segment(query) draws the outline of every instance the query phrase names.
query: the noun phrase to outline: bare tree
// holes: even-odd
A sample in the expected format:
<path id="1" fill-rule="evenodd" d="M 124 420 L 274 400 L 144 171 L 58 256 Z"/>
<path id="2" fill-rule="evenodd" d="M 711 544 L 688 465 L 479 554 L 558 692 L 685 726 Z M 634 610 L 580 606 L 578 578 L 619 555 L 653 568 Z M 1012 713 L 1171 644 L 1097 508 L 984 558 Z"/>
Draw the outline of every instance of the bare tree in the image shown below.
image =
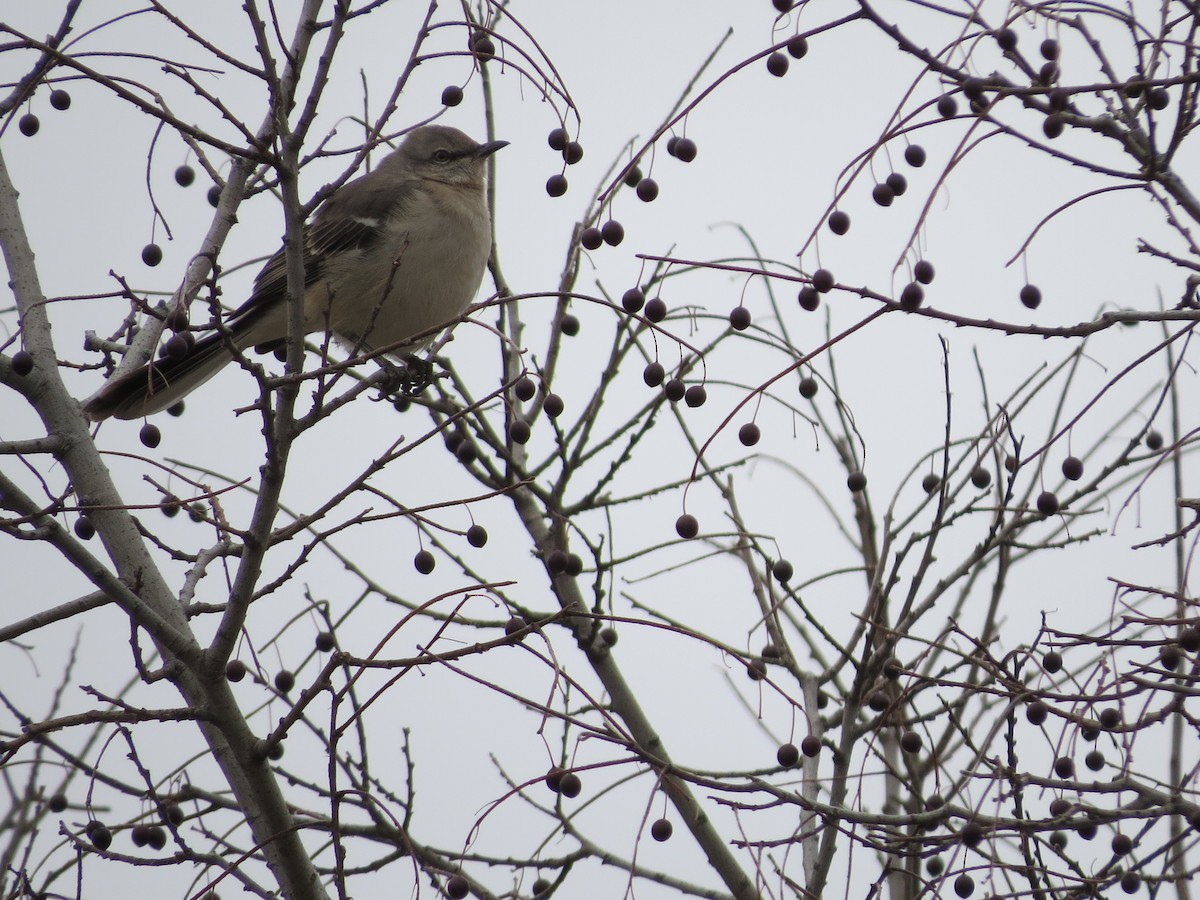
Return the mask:
<path id="1" fill-rule="evenodd" d="M 724 41 L 697 56 L 690 84 L 647 136 L 627 138 L 567 239 L 558 280 L 524 291 L 506 277 L 505 233 L 498 234 L 484 295 L 432 361 L 433 383 L 419 393 L 397 389 L 392 359 L 295 337 L 278 360 L 240 356 L 259 396 L 236 413 L 258 431 L 254 460 L 213 469 L 200 446 L 182 459 L 155 452 L 170 424 L 143 422 L 132 450 L 116 426 L 91 427 L 78 402 L 105 377 L 160 354 L 183 355 L 234 295 L 244 254 L 229 240 L 235 221 L 270 204 L 287 256 L 292 298 L 303 292 L 302 226 L 321 202 L 404 131 L 476 96 L 490 141 L 523 101 L 496 87 L 500 75 L 546 109 L 552 165 L 545 191 L 578 202 L 579 110 L 548 46 L 522 23 L 520 3 L 430 4 L 413 23 L 394 2 L 307 1 L 288 14 L 250 1 L 222 28 L 154 0 L 84 27 L 90 5 L 71 0 L 48 37 L 0 24 L 5 71 L 15 73 L 0 103 L 0 240 L 15 305 L 3 310 L 0 523 L 7 569 L 46 558 L 79 595 L 11 611 L 4 624 L 1 763 L 10 802 L 0 821 L 3 896 L 95 896 L 112 880 L 157 873 L 177 896 L 363 897 L 422 889 L 450 897 L 597 896 L 622 883 L 627 893 L 740 898 L 838 895 L 1078 897 L 1168 891 L 1187 899 L 1196 862 L 1200 626 L 1189 582 L 1200 502 L 1188 496 L 1196 403 L 1189 400 L 1200 209 L 1187 183 L 1197 111 L 1197 9 L 1188 3 L 892 4 L 775 1 L 758 13 L 774 40 L 732 63 Z M 704 161 L 690 130 L 727 86 L 764 74 L 812 92 L 795 77 L 820 45 L 865 35 L 912 81 L 887 87 L 883 118 L 797 232 L 793 258 L 773 259 L 744 228 L 717 259 L 629 241 L 616 212 L 669 203 L 670 166 Z M 145 170 L 155 229 L 171 230 L 156 195 L 169 145 L 178 186 L 209 180 L 207 228 L 157 293 L 114 266 L 109 293 L 48 297 L 6 149 L 40 131 L 39 110 L 66 111 L 79 89 L 155 121 Z M 990 312 L 948 291 L 925 250 L 956 177 L 998 145 L 1012 163 L 1082 173 L 1089 186 L 1027 228 L 1001 226 L 1020 264 L 1050 229 L 1131 191 L 1154 213 L 1119 223 L 1129 251 L 1155 261 L 1172 299 L 1146 294 L 1079 320 L 1033 282 L 999 299 L 982 267 L 971 284 Z M 1085 551 L 1139 516 L 1158 531 L 1135 542 L 1149 576 L 1116 557 L 1085 621 L 1062 622 L 1026 596 L 1029 570 L 1055 573 L 1051 595 L 1096 562 Z M 852 384 L 856 360 L 917 336 L 940 349 L 938 394 L 905 399 L 902 372 L 875 373 L 889 399 L 871 405 Z M 403 21 L 408 45 L 351 119 L 330 119 L 329 85 L 356 72 L 363 39 Z M 821 261 L 874 216 L 900 203 L 919 211 L 883 269 L 836 273 Z M 905 401 L 929 414 L 894 444 L 923 448 L 910 460 L 871 435 L 870 420 Z M 117 616 L 129 637 L 97 666 L 60 635 L 107 627 Z M 465 734 L 487 743 L 488 773 L 456 770 L 452 752 Z M 636 284 L 612 286 L 604 266 L 630 250 L 641 264 Z M 411 87 L 420 66 L 454 80 L 436 102 Z M 25 689 L 22 665 L 58 675 L 53 694 Z M 332 176 L 310 196 L 300 178 L 317 169 Z M 972 347 L 986 341 L 1007 355 L 1001 368 Z M 680 719 L 691 716 L 709 746 L 697 747 Z M 1167 518 L 1147 512 L 1158 494 L 1174 503 Z M 152 270 L 164 257 L 153 239 L 141 254 Z"/>

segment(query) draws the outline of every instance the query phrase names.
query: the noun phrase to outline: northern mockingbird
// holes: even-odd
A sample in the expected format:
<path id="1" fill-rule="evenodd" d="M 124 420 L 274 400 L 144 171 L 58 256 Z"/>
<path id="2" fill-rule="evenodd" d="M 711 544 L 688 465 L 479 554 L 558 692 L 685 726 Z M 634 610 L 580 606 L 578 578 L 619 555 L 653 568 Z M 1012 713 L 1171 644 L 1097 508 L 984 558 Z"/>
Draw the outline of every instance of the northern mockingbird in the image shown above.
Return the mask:
<path id="1" fill-rule="evenodd" d="M 415 350 L 431 341 L 438 327 L 450 323 L 469 305 L 479 287 L 491 248 L 490 220 L 484 191 L 486 159 L 508 142 L 477 143 L 457 129 L 432 124 L 416 129 L 373 171 L 345 184 L 325 201 L 303 233 L 306 290 L 303 296 L 305 333 L 331 332 L 358 352 Z M 182 359 L 159 359 L 109 381 L 83 405 L 90 419 L 133 419 L 163 410 L 209 379 L 236 357 L 233 349 L 273 350 L 285 344 L 288 331 L 286 260 L 281 248 L 257 275 L 251 296 L 224 323 L 224 327 L 197 341 Z"/>

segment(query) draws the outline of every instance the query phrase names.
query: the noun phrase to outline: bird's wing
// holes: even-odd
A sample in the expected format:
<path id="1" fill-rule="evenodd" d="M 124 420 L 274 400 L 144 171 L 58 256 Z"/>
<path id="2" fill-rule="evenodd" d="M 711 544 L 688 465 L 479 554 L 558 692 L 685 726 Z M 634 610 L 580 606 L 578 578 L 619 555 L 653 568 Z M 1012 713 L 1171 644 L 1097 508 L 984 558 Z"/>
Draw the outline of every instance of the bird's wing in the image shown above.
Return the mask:
<path id="1" fill-rule="evenodd" d="M 415 183 L 379 178 L 380 172 L 376 171 L 346 184 L 332 195 L 321 207 L 311 223 L 305 227 L 303 242 L 306 286 L 312 284 L 323 276 L 326 261 L 339 254 L 365 251 L 376 243 L 384 232 L 387 220 L 402 213 L 416 192 Z M 283 301 L 286 297 L 287 278 L 285 249 L 281 247 L 267 262 L 256 278 L 251 296 L 234 314 L 235 319 Z"/>

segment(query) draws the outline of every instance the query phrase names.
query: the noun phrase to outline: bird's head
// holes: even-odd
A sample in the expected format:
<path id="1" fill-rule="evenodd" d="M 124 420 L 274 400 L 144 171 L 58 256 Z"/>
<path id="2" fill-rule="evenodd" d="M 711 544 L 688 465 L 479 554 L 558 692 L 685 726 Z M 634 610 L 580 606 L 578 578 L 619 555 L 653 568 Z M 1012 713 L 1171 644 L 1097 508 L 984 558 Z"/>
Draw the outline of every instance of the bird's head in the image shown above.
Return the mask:
<path id="1" fill-rule="evenodd" d="M 480 144 L 458 129 L 439 125 L 429 125 L 414 129 L 388 161 L 395 165 L 402 165 L 415 176 L 455 185 L 475 186 L 483 183 L 485 162 L 490 155 L 507 145 L 507 141 L 494 141 Z"/>

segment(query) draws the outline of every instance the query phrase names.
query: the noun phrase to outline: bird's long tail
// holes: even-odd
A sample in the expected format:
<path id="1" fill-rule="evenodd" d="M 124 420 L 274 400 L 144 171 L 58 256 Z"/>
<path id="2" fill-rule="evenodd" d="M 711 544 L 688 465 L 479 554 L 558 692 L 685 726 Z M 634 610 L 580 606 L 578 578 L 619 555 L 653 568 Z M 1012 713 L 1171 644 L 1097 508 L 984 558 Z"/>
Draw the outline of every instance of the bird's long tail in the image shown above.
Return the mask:
<path id="1" fill-rule="evenodd" d="M 84 413 L 94 422 L 111 417 L 128 420 L 156 413 L 174 404 L 215 375 L 234 358 L 229 335 L 213 333 L 197 341 L 188 354 L 180 359 L 161 358 L 108 382 L 83 404 Z M 241 335 L 250 336 L 242 329 L 240 335 L 236 331 L 232 339 L 240 348 L 243 343 Z"/>

